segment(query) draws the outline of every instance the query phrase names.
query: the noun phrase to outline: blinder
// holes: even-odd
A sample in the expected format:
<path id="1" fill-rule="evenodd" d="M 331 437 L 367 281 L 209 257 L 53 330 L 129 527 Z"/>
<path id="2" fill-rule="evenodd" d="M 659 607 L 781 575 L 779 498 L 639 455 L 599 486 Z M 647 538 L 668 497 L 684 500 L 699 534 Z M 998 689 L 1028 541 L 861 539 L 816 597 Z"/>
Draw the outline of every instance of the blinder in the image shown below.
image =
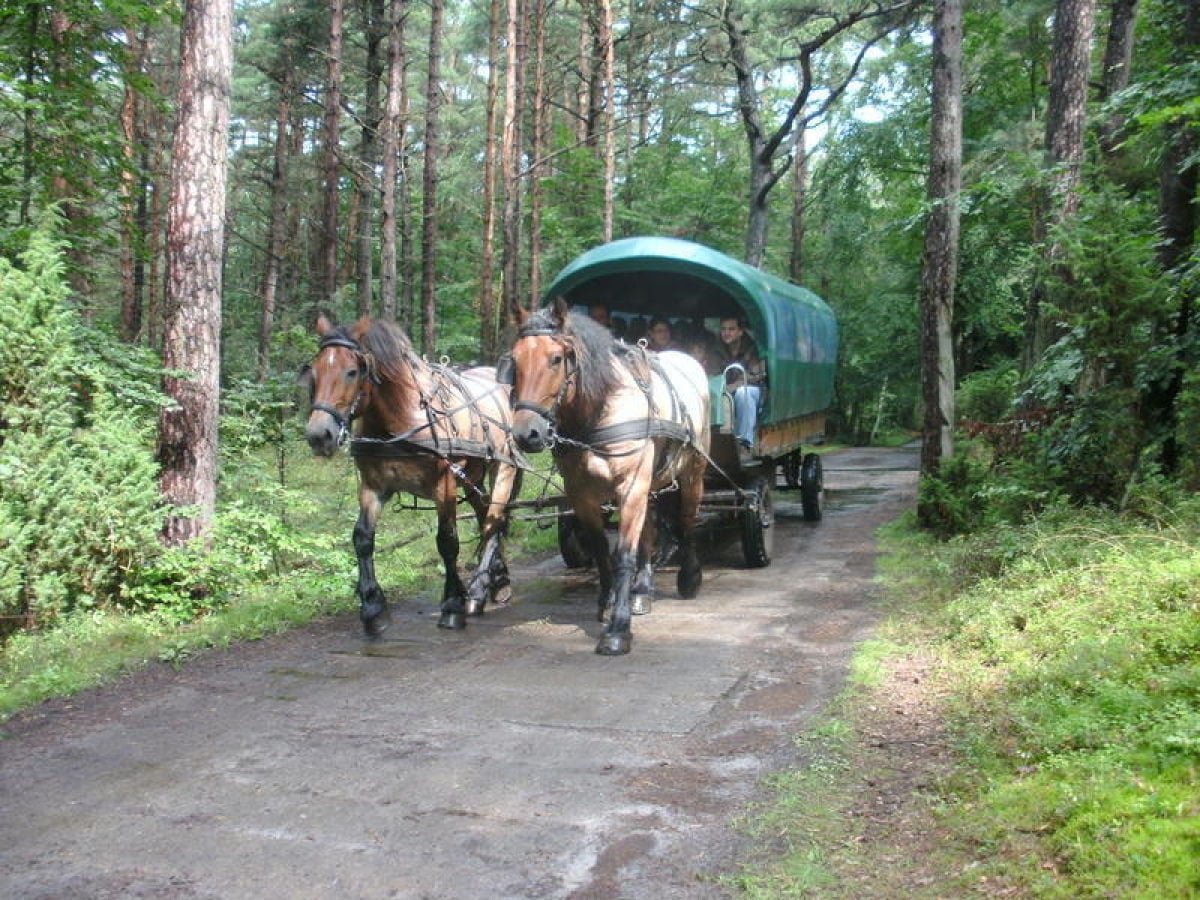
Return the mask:
<path id="1" fill-rule="evenodd" d="M 496 367 L 496 373 L 495 378 L 497 383 L 511 387 L 515 385 L 515 378 L 516 374 L 515 365 L 515 361 L 511 353 L 506 353 L 499 358 Z"/>

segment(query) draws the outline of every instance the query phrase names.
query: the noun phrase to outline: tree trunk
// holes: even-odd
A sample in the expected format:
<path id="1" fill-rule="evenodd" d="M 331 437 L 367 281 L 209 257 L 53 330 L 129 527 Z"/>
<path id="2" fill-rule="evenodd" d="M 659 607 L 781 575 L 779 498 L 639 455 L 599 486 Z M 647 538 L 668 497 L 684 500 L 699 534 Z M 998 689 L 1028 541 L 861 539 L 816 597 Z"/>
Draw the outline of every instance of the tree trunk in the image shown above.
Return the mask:
<path id="1" fill-rule="evenodd" d="M 789 264 L 789 279 L 797 284 L 803 284 L 804 267 L 803 246 L 806 233 L 806 215 L 808 184 L 808 160 L 804 126 L 800 124 L 794 151 L 793 170 L 793 201 L 791 221 L 791 242 Z"/>
<path id="2" fill-rule="evenodd" d="M 364 96 L 357 185 L 358 189 L 358 213 L 356 262 L 357 310 L 360 317 L 373 315 L 374 267 L 374 216 L 377 191 L 376 179 L 378 136 L 381 117 L 379 96 L 384 67 L 380 51 L 385 35 L 385 11 L 384 0 L 362 0 L 363 14 L 365 20 L 366 54 Z"/>
<path id="3" fill-rule="evenodd" d="M 1138 0 L 1111 0 L 1111 10 L 1101 83 L 1101 100 L 1107 100 L 1129 85 Z M 1114 158 L 1120 139 L 1120 132 L 1124 123 L 1120 116 L 1113 115 L 1100 124 L 1099 143 L 1105 158 Z"/>
<path id="4" fill-rule="evenodd" d="M 404 69 L 406 62 L 404 43 L 406 0 L 390 0 L 388 12 L 387 81 L 385 111 L 381 123 L 381 263 L 380 284 L 381 316 L 386 320 L 395 321 L 397 310 L 397 282 L 398 264 L 397 241 L 397 186 L 401 133 L 404 127 L 403 93 Z"/>
<path id="5" fill-rule="evenodd" d="M 121 116 L 123 140 L 123 165 L 119 195 L 120 223 L 121 317 L 120 331 L 122 340 L 132 343 L 138 340 L 142 325 L 143 299 L 139 275 L 142 240 L 139 231 L 139 209 L 144 209 L 144 178 L 139 168 L 138 150 L 140 106 L 138 93 L 134 87 L 132 77 L 126 77 Z M 130 60 L 127 75 L 139 77 L 144 60 L 145 46 L 144 36 L 134 29 L 126 29 L 127 42 L 130 48 Z"/>
<path id="6" fill-rule="evenodd" d="M 164 377 L 164 392 L 172 402 L 160 413 L 157 457 L 160 465 L 160 489 L 170 508 L 164 524 L 164 539 L 175 546 L 206 532 L 214 512 L 216 493 L 222 268 L 226 198 L 226 163 L 232 65 L 232 0 L 193 0 L 184 6 L 180 56 L 181 62 L 167 227 L 167 287 L 163 363 L 167 371 L 188 373 Z"/>
<path id="7" fill-rule="evenodd" d="M 937 475 L 941 459 L 953 456 L 954 396 L 954 372 L 952 319 L 958 260 L 962 150 L 962 0 L 936 0 L 934 18 L 929 194 L 931 210 L 926 229 L 921 282 L 921 344 L 924 415 L 922 473 L 926 476 Z"/>
<path id="8" fill-rule="evenodd" d="M 603 88 L 604 105 L 603 109 L 604 157 L 603 238 L 605 242 L 612 241 L 614 234 L 614 214 L 615 160 L 616 136 L 615 131 L 615 51 L 613 33 L 613 14 L 611 0 L 599 0 L 601 28 L 600 41 L 603 54 L 604 83 Z"/>
<path id="9" fill-rule="evenodd" d="M 542 161 L 545 155 L 546 139 L 547 106 L 545 102 L 545 33 L 547 9 L 546 0 L 534 0 L 532 23 L 534 30 L 534 90 L 532 116 L 531 156 L 529 198 L 530 213 L 529 244 L 529 294 L 531 307 L 536 307 L 539 300 L 541 288 L 542 224 Z"/>
<path id="10" fill-rule="evenodd" d="M 750 168 L 750 183 L 747 198 L 748 211 L 744 258 L 751 265 L 760 266 L 766 250 L 769 216 L 769 194 L 791 168 L 792 158 L 783 152 L 794 129 L 798 132 L 814 119 L 824 115 L 854 80 L 868 50 L 900 23 L 894 15 L 901 7 L 864 6 L 841 15 L 809 13 L 815 22 L 830 22 L 822 30 L 801 44 L 795 59 L 798 63 L 799 85 L 791 104 L 776 126 L 769 130 L 765 124 L 747 37 L 749 31 L 743 25 L 734 0 L 727 0 L 722 6 L 720 27 L 728 43 L 728 62 L 735 75 L 737 111 L 747 138 Z M 862 42 L 857 54 L 835 84 L 829 85 L 820 103 L 802 116 L 813 89 L 813 57 L 836 37 L 864 21 L 881 17 L 883 21 L 874 35 Z"/>
<path id="11" fill-rule="evenodd" d="M 260 383 L 266 381 L 270 370 L 270 347 L 278 301 L 280 278 L 287 241 L 288 200 L 287 181 L 290 141 L 289 128 L 291 123 L 294 86 L 294 69 L 288 64 L 282 68 L 276 117 L 276 131 L 270 192 L 270 206 L 265 267 L 261 303 L 257 348 L 257 378 Z"/>
<path id="12" fill-rule="evenodd" d="M 508 19 L 507 32 L 507 71 L 503 135 L 501 152 L 505 191 L 502 218 L 503 245 L 502 250 L 503 296 L 506 317 L 520 304 L 520 254 L 521 214 L 520 149 L 522 145 L 522 133 L 520 101 L 524 93 L 524 72 L 527 49 L 525 42 L 525 8 L 521 0 L 507 0 Z"/>
<path id="13" fill-rule="evenodd" d="M 1179 400 L 1186 374 L 1197 370 L 1196 352 L 1189 345 L 1189 334 L 1196 307 L 1198 289 L 1194 277 L 1188 278 L 1187 265 L 1193 255 L 1198 221 L 1197 205 L 1200 200 L 1200 131 L 1193 122 L 1177 121 L 1167 126 L 1166 148 L 1160 167 L 1159 214 L 1163 239 L 1159 246 L 1159 262 L 1165 274 L 1175 284 L 1178 300 L 1173 324 L 1165 324 L 1162 329 L 1174 331 L 1176 363 L 1171 377 L 1163 388 L 1152 388 L 1145 403 L 1147 420 L 1155 436 L 1163 439 L 1162 464 L 1165 472 L 1174 473 L 1180 469 L 1179 422 Z M 1174 11 L 1179 18 L 1178 39 L 1174 51 L 1175 63 L 1181 67 L 1194 60 L 1200 51 L 1200 5 L 1193 0 L 1176 0 Z"/>
<path id="14" fill-rule="evenodd" d="M 498 153 L 496 129 L 499 82 L 499 58 L 498 54 L 501 8 L 500 0 L 490 0 L 489 15 L 488 74 L 485 123 L 485 146 L 483 179 L 482 244 L 480 298 L 480 341 L 482 362 L 493 363 L 498 355 L 499 335 L 494 285 L 496 205 L 495 197 Z"/>
<path id="15" fill-rule="evenodd" d="M 444 0 L 432 0 L 431 7 L 424 147 L 422 222 L 422 347 L 425 353 L 431 356 L 436 352 L 437 325 L 436 298 L 436 269 L 438 226 L 437 214 L 439 147 L 439 116 L 441 101 L 440 74 L 440 61 Z"/>
<path id="16" fill-rule="evenodd" d="M 1063 250 L 1052 237 L 1054 230 L 1073 219 L 1078 209 L 1086 119 L 1088 77 L 1094 22 L 1095 0 L 1058 0 L 1056 9 L 1045 138 L 1045 160 L 1050 176 L 1050 184 L 1035 223 L 1035 239 L 1051 241 L 1045 253 L 1048 269 L 1059 265 Z M 1023 362 L 1026 372 L 1039 361 L 1047 348 L 1059 337 L 1060 326 L 1045 316 L 1046 287 L 1044 277 L 1038 277 L 1032 285 L 1026 319 L 1026 345 Z"/>
<path id="17" fill-rule="evenodd" d="M 318 238 L 317 271 L 319 305 L 323 304 L 332 309 L 335 303 L 338 285 L 340 140 L 342 89 L 342 59 L 344 31 L 344 0 L 330 0 L 330 19 L 325 98 L 322 131 L 322 174 L 323 180 L 321 225 Z"/>

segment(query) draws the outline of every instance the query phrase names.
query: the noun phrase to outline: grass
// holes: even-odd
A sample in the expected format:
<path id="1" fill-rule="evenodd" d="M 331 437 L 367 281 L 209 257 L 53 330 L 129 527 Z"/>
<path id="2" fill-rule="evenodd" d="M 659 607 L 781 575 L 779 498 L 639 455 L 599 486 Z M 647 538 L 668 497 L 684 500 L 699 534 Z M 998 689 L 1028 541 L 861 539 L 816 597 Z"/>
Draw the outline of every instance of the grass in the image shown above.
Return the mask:
<path id="1" fill-rule="evenodd" d="M 784 853 L 753 860 L 732 884 L 746 897 L 953 896 L 980 892 L 992 896 L 1181 898 L 1200 896 L 1200 503 L 1188 500 L 1150 522 L 1092 512 L 1050 512 L 1022 527 L 939 544 L 903 523 L 882 536 L 889 550 L 881 569 L 891 608 L 878 640 L 859 649 L 855 678 L 822 730 L 805 740 L 805 767 L 772 780 L 772 801 L 745 826 L 756 840 L 767 834 Z M 910 791 L 911 772 L 929 764 L 927 748 L 874 750 L 868 734 L 887 730 L 881 709 L 896 702 L 888 681 L 907 658 L 926 658 L 933 672 L 921 702 L 942 721 L 949 754 L 921 791 Z M 855 826 L 854 815 L 869 794 L 890 793 L 897 807 L 877 828 Z"/>
<path id="2" fill-rule="evenodd" d="M 349 536 L 358 515 L 355 472 L 348 457 L 340 454 L 330 460 L 315 460 L 300 448 L 292 448 L 279 485 L 277 460 L 264 452 L 226 464 L 215 545 L 200 567 L 209 589 L 201 600 L 162 605 L 152 610 L 91 610 L 71 615 L 48 630 L 15 634 L 0 649 L 0 721 L 49 698 L 70 696 L 156 662 L 177 665 L 196 652 L 242 640 L 253 640 L 354 608 L 355 559 Z M 431 510 L 405 508 L 412 500 L 396 497 L 379 521 L 376 557 L 378 578 L 391 596 L 440 591 L 440 562 L 435 547 L 436 516 Z M 506 547 L 509 559 L 554 549 L 558 542 L 552 519 L 538 521 L 518 515 L 512 523 Z M 459 522 L 463 567 L 474 552 L 476 531 L 473 521 Z M 546 490 L 546 478 L 527 472 L 521 496 L 530 500 Z M 549 459 L 538 461 L 542 475 L 549 471 Z"/>

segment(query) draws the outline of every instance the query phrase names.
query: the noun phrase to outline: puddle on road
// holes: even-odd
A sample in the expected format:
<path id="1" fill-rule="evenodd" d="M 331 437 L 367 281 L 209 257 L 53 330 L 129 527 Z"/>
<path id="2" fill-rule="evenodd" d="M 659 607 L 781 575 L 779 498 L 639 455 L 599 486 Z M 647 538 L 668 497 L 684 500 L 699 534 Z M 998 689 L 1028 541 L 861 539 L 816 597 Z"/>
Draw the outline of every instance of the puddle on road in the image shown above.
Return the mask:
<path id="1" fill-rule="evenodd" d="M 270 675 L 274 675 L 308 679 L 356 679 L 362 676 L 357 673 L 331 672 L 321 672 L 291 667 L 279 667 L 268 670 Z"/>
<path id="2" fill-rule="evenodd" d="M 887 488 L 869 487 L 825 491 L 825 500 L 828 507 L 840 509 L 851 509 L 860 508 L 871 505 L 876 499 L 887 492 Z"/>

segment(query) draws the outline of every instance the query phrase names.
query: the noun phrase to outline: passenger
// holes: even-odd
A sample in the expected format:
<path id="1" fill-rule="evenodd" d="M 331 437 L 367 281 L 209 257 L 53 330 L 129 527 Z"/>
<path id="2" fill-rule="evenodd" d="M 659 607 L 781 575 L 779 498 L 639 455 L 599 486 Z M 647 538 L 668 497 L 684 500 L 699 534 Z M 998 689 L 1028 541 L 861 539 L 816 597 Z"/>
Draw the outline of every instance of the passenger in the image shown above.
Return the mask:
<path id="1" fill-rule="evenodd" d="M 609 309 L 607 305 L 600 303 L 590 304 L 588 310 L 588 314 L 591 319 L 611 329 L 611 317 Z"/>
<path id="2" fill-rule="evenodd" d="M 627 325 L 625 339 L 628 344 L 634 344 L 642 338 L 647 336 L 647 319 L 643 316 L 639 316 L 631 319 Z"/>
<path id="3" fill-rule="evenodd" d="M 646 336 L 649 349 L 658 352 L 680 349 L 679 345 L 673 340 L 670 322 L 660 316 L 655 316 L 650 321 L 649 328 Z"/>
<path id="4" fill-rule="evenodd" d="M 721 365 L 722 355 L 722 349 L 716 336 L 705 327 L 702 320 L 695 320 L 687 326 L 685 334 L 681 339 L 684 350 L 698 360 L 709 377 L 719 374 L 724 370 Z"/>
<path id="5" fill-rule="evenodd" d="M 763 396 L 765 376 L 765 367 L 755 342 L 748 332 L 746 319 L 738 317 L 726 317 L 721 319 L 720 330 L 727 389 L 733 397 L 734 416 L 733 431 L 739 447 L 739 455 L 743 462 L 747 461 L 753 444 L 759 410 Z"/>

